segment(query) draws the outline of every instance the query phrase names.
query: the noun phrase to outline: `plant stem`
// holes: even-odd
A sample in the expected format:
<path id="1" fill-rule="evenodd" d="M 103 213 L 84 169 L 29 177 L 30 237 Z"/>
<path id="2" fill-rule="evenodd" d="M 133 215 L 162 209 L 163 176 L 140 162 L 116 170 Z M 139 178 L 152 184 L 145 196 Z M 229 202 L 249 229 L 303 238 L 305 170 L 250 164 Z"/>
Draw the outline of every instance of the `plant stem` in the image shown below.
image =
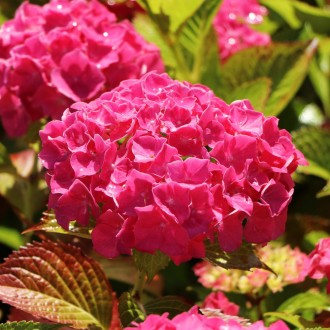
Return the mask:
<path id="1" fill-rule="evenodd" d="M 147 280 L 146 273 L 143 271 L 138 271 L 137 278 L 135 282 L 134 286 L 132 290 L 132 297 L 139 299 L 137 300 L 141 299 L 145 283 L 146 283 L 146 278 Z"/>

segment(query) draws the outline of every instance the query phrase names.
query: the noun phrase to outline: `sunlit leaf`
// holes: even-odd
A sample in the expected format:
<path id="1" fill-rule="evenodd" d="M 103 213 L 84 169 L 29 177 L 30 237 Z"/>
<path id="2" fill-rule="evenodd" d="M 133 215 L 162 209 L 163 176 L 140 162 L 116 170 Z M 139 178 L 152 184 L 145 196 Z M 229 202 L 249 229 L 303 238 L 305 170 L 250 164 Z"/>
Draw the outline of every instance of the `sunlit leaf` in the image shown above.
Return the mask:
<path id="1" fill-rule="evenodd" d="M 76 236 L 78 237 L 90 239 L 91 235 L 92 228 L 85 226 L 81 226 L 75 221 L 71 221 L 69 224 L 69 230 L 66 230 L 59 225 L 56 219 L 55 215 L 52 211 L 44 212 L 40 222 L 24 231 L 23 234 L 30 232 L 37 231 L 43 231 L 51 233 L 64 234 Z"/>
<path id="2" fill-rule="evenodd" d="M 111 320 L 112 300 L 111 291 L 107 279 L 99 266 L 94 260 L 83 255 L 79 248 L 69 245 L 47 241 L 29 244 L 9 256 L 4 263 L 0 265 L 0 300 L 37 317 L 41 317 L 57 323 L 68 324 L 77 329 L 85 329 L 91 325 L 98 329 L 108 329 Z"/>
<path id="3" fill-rule="evenodd" d="M 313 56 L 317 46 L 317 41 L 305 43 L 274 43 L 266 47 L 255 47 L 243 50 L 233 55 L 222 67 L 218 90 L 218 94 L 228 102 L 234 101 L 233 97 L 231 94 L 232 90 L 238 89 L 242 85 L 254 81 L 259 78 L 265 78 L 270 79 L 272 83 L 269 97 L 265 106 L 263 113 L 266 115 L 278 115 L 285 107 L 295 94 L 306 76 L 310 62 Z"/>
<path id="4" fill-rule="evenodd" d="M 46 324 L 34 322 L 28 321 L 30 322 L 22 321 L 20 322 L 12 322 L 1 324 L 0 325 L 0 330 L 54 330 L 63 328 L 63 325 L 53 324 Z"/>
<path id="5" fill-rule="evenodd" d="M 177 315 L 184 312 L 188 311 L 192 306 L 184 301 L 180 297 L 172 296 L 165 296 L 160 298 L 152 300 L 144 304 L 144 307 L 147 314 L 156 314 L 161 315 L 166 312 L 169 313 L 169 317 L 172 318 Z"/>
<path id="6" fill-rule="evenodd" d="M 23 246 L 23 241 L 22 236 L 17 229 L 10 228 L 6 227 L 0 226 L 0 242 L 12 248 L 13 249 L 18 249 L 22 244 Z"/>
<path id="7" fill-rule="evenodd" d="M 266 317 L 270 317 L 273 319 L 279 319 L 289 323 L 295 326 L 300 329 L 305 329 L 309 328 L 318 329 L 319 325 L 313 322 L 309 321 L 298 315 L 294 315 L 290 313 L 282 312 L 268 312 L 263 314 Z"/>
<path id="8" fill-rule="evenodd" d="M 123 293 L 119 299 L 119 315 L 121 323 L 122 324 L 124 328 L 128 326 L 133 322 L 137 322 L 137 323 L 141 322 L 145 319 L 146 315 L 146 314 L 142 305 L 137 302 L 131 295 L 130 293 L 126 292 L 124 293 Z"/>
<path id="9" fill-rule="evenodd" d="M 205 259 L 215 265 L 222 267 L 226 269 L 234 269 L 249 270 L 252 268 L 259 268 L 264 269 L 270 271 L 274 273 L 266 264 L 262 262 L 256 254 L 254 246 L 250 244 L 246 243 L 242 244 L 240 248 L 230 253 L 222 251 L 219 246 L 218 242 L 212 243 L 210 242 L 206 244 L 206 255 Z"/>
<path id="10" fill-rule="evenodd" d="M 133 252 L 133 256 L 136 266 L 140 272 L 144 272 L 147 276 L 147 280 L 150 282 L 157 273 L 168 265 L 170 261 L 169 257 L 158 250 L 153 254 L 140 252 L 141 251 L 134 250 Z"/>
<path id="11" fill-rule="evenodd" d="M 285 312 L 293 314 L 299 313 L 307 309 L 311 309 L 319 312 L 330 307 L 330 301 L 328 296 L 324 294 L 317 292 L 303 292 L 291 297 L 284 302 L 278 307 L 277 312 Z"/>

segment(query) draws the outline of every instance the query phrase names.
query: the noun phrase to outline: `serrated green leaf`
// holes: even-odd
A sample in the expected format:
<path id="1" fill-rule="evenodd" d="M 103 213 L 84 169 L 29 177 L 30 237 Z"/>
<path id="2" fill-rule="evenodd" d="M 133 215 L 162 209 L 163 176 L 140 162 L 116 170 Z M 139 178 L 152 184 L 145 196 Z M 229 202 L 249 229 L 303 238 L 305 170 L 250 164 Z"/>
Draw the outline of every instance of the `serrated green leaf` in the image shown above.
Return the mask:
<path id="1" fill-rule="evenodd" d="M 293 142 L 296 146 L 304 155 L 307 159 L 310 165 L 306 166 L 298 167 L 298 172 L 305 174 L 318 176 L 330 182 L 330 130 L 324 128 L 316 127 L 302 127 L 302 128 L 292 133 Z M 328 195 L 329 182 L 318 195 L 318 197 L 322 197 Z"/>
<path id="2" fill-rule="evenodd" d="M 254 80 L 245 82 L 234 89 L 226 96 L 229 103 L 236 100 L 248 99 L 256 110 L 262 112 L 264 111 L 266 105 L 270 95 L 272 82 L 269 78 L 265 77 L 261 77 Z"/>
<path id="3" fill-rule="evenodd" d="M 83 238 L 90 239 L 91 235 L 92 228 L 87 226 L 83 226 L 79 225 L 76 221 L 71 221 L 69 224 L 69 230 L 66 230 L 59 225 L 55 217 L 54 212 L 50 211 L 46 211 L 48 212 L 44 212 L 40 222 L 24 231 L 23 234 L 36 231 L 43 231 L 51 233 L 64 234 L 71 235 Z"/>
<path id="4" fill-rule="evenodd" d="M 266 47 L 255 47 L 243 50 L 233 55 L 222 67 L 221 74 L 221 78 L 219 82 L 218 94 L 227 102 L 231 102 L 230 95 L 232 90 L 237 88 L 243 84 L 264 77 L 272 81 L 270 94 L 263 112 L 266 115 L 278 115 L 285 107 L 295 94 L 306 76 L 310 62 L 316 49 L 317 44 L 316 40 L 311 42 L 285 43 L 274 43 Z"/>
<path id="5" fill-rule="evenodd" d="M 146 315 L 142 305 L 141 305 L 134 299 L 130 293 L 126 292 L 120 296 L 119 301 L 119 305 L 118 307 L 120 320 L 122 325 L 124 328 L 129 326 L 133 322 L 137 322 L 137 323 L 141 322 L 145 319 Z"/>
<path id="6" fill-rule="evenodd" d="M 54 324 L 47 324 L 29 321 L 30 322 L 23 321 L 19 321 L 21 322 L 10 322 L 2 324 L 0 324 L 0 330 L 54 330 L 63 328 L 64 325 Z"/>
<path id="7" fill-rule="evenodd" d="M 277 312 L 285 312 L 293 314 L 301 313 L 303 310 L 310 309 L 314 310 L 319 312 L 330 307 L 330 301 L 328 296 L 317 292 L 304 292 L 291 297 L 284 302 L 278 307 Z"/>
<path id="8" fill-rule="evenodd" d="M 18 230 L 11 228 L 0 226 L 0 242 L 12 248 L 13 249 L 18 249 L 23 243 L 22 235 L 20 234 Z"/>
<path id="9" fill-rule="evenodd" d="M 107 279 L 102 270 L 94 260 L 83 255 L 79 248 L 69 245 L 47 241 L 35 242 L 24 247 L 10 255 L 0 267 L 0 299 L 5 302 L 37 317 L 41 317 L 57 323 L 68 324 L 75 329 L 85 329 L 92 325 L 98 329 L 108 329 L 111 320 L 112 302 L 112 295 Z"/>
<path id="10" fill-rule="evenodd" d="M 273 319 L 279 319 L 289 323 L 295 326 L 300 329 L 306 329 L 310 328 L 317 329 L 319 328 L 319 325 L 313 322 L 309 321 L 298 315 L 293 315 L 289 313 L 283 312 L 268 312 L 263 314 L 266 317 L 270 317 Z"/>
<path id="11" fill-rule="evenodd" d="M 141 251 L 134 250 L 133 252 L 133 256 L 136 266 L 140 272 L 144 273 L 148 276 L 147 277 L 148 282 L 152 281 L 153 277 L 161 270 L 165 268 L 169 264 L 170 260 L 170 258 L 169 257 L 158 250 L 153 254 L 140 252 Z"/>
<path id="12" fill-rule="evenodd" d="M 161 315 L 166 312 L 169 313 L 169 318 L 172 318 L 181 313 L 188 311 L 192 306 L 187 303 L 183 301 L 181 297 L 171 296 L 165 296 L 160 298 L 159 298 L 148 302 L 144 304 L 144 307 L 147 314 L 156 314 Z"/>
<path id="13" fill-rule="evenodd" d="M 231 253 L 221 250 L 218 242 L 213 243 L 209 242 L 205 244 L 206 254 L 205 259 L 214 265 L 222 267 L 226 269 L 232 269 L 249 270 L 252 268 L 258 268 L 267 270 L 272 272 L 276 275 L 266 264 L 262 262 L 256 254 L 255 249 L 253 245 L 248 243 L 243 243 L 240 248 Z"/>

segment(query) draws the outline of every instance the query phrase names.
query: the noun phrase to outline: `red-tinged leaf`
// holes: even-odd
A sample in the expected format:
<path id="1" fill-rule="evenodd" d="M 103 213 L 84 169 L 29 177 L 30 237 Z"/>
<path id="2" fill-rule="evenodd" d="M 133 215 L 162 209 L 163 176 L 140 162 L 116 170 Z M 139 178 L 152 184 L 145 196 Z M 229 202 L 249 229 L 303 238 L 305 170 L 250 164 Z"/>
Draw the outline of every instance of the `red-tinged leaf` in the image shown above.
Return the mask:
<path id="1" fill-rule="evenodd" d="M 51 330 L 64 329 L 62 325 L 47 324 L 32 322 L 20 321 L 22 322 L 10 322 L 2 324 L 0 324 L 0 330 Z"/>
<path id="2" fill-rule="evenodd" d="M 74 246 L 45 241 L 40 243 L 36 242 L 20 249 L 8 257 L 4 263 L 0 265 L 0 300 L 35 316 L 44 318 L 56 323 L 67 324 L 76 329 L 85 329 L 92 325 L 94 329 L 108 329 L 111 320 L 112 300 L 112 294 L 106 276 L 98 264 L 92 259 L 82 254 L 81 250 Z"/>

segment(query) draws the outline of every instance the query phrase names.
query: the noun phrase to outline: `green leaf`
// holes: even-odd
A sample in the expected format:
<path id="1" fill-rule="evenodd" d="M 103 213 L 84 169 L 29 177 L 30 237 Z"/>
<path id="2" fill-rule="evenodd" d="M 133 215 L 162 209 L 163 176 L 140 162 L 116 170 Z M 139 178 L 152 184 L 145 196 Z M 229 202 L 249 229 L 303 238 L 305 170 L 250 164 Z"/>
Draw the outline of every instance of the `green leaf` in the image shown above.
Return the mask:
<path id="1" fill-rule="evenodd" d="M 0 300 L 35 316 L 45 318 L 53 322 L 68 324 L 77 329 L 85 329 L 92 325 L 99 329 L 108 329 L 111 320 L 112 302 L 112 294 L 107 279 L 99 265 L 92 259 L 82 254 L 79 248 L 61 243 L 54 243 L 50 241 L 44 241 L 40 243 L 35 242 L 24 247 L 10 255 L 0 267 Z"/>
<path id="2" fill-rule="evenodd" d="M 163 21 L 168 21 L 168 28 L 171 33 L 176 32 L 181 25 L 200 7 L 205 0 L 138 0 L 138 3 L 144 7 L 151 15 L 155 19 L 160 19 Z M 164 29 L 165 33 L 167 31 Z"/>
<path id="3" fill-rule="evenodd" d="M 147 276 L 147 280 L 150 282 L 157 273 L 168 265 L 170 261 L 169 257 L 158 250 L 153 254 L 140 252 L 136 250 L 133 250 L 133 257 L 136 265 L 139 271 L 146 274 Z"/>
<path id="4" fill-rule="evenodd" d="M 132 297 L 130 293 L 126 292 L 120 296 L 119 301 L 119 305 L 118 307 L 120 320 L 122 325 L 124 328 L 129 326 L 133 322 L 141 322 L 145 319 L 146 315 L 146 314 L 142 305 L 141 305 Z"/>
<path id="5" fill-rule="evenodd" d="M 13 249 L 18 249 L 23 243 L 22 235 L 15 229 L 10 228 L 6 227 L 0 226 L 0 242 L 12 248 Z"/>
<path id="6" fill-rule="evenodd" d="M 219 246 L 218 242 L 213 243 L 209 242 L 205 244 L 206 248 L 206 255 L 205 259 L 215 265 L 220 266 L 226 269 L 232 269 L 249 270 L 252 268 L 257 268 L 264 269 L 270 271 L 274 273 L 268 266 L 259 259 L 255 252 L 254 246 L 248 243 L 243 243 L 240 248 L 231 253 L 222 251 Z"/>
<path id="7" fill-rule="evenodd" d="M 273 319 L 279 319 L 287 322 L 295 326 L 300 329 L 306 329 L 308 328 L 319 329 L 319 325 L 313 322 L 309 321 L 298 315 L 293 315 L 289 313 L 283 312 L 268 312 L 263 314 L 266 317 L 270 317 Z"/>
<path id="8" fill-rule="evenodd" d="M 21 322 L 10 322 L 2 324 L 0 324 L 0 330 L 54 330 L 63 328 L 63 325 L 55 324 L 47 324 L 29 321 L 30 322 L 23 321 L 19 321 Z"/>
<path id="9" fill-rule="evenodd" d="M 24 231 L 23 234 L 36 231 L 43 231 L 51 233 L 64 234 L 76 236 L 78 237 L 90 239 L 91 235 L 92 228 L 87 226 L 83 226 L 79 225 L 76 221 L 70 221 L 69 226 L 69 230 L 66 230 L 59 225 L 55 217 L 54 212 L 50 211 L 46 211 L 48 212 L 44 212 L 40 222 Z"/>
<path id="10" fill-rule="evenodd" d="M 169 318 L 172 318 L 177 315 L 184 312 L 188 311 L 192 306 L 187 303 L 183 301 L 181 297 L 171 296 L 166 296 L 159 298 L 148 302 L 144 304 L 144 307 L 147 314 L 156 314 L 161 315 L 166 312 L 169 313 Z"/>
<path id="11" fill-rule="evenodd" d="M 248 99 L 256 110 L 262 112 L 265 110 L 265 107 L 269 98 L 271 89 L 272 82 L 270 78 L 265 77 L 261 77 L 254 80 L 245 82 L 238 86 L 230 92 L 230 96 L 227 93 L 227 96 L 232 100 L 237 100 Z"/>
<path id="12" fill-rule="evenodd" d="M 304 127 L 292 133 L 293 141 L 297 148 L 302 152 L 309 162 L 309 166 L 304 166 L 298 167 L 298 172 L 305 174 L 318 176 L 330 182 L 330 130 L 323 128 L 310 126 L 312 127 Z M 322 192 L 320 192 L 318 196 L 320 197 L 324 196 L 328 194 L 329 182 Z"/>
<path id="13" fill-rule="evenodd" d="M 153 43 L 159 47 L 161 54 L 162 59 L 165 65 L 170 68 L 174 68 L 176 64 L 174 57 L 173 50 L 165 41 L 159 30 L 155 28 L 154 24 L 149 16 L 142 14 L 137 14 L 134 18 L 133 22 L 136 29 L 147 41 Z"/>
<path id="14" fill-rule="evenodd" d="M 285 312 L 293 314 L 297 314 L 307 309 L 311 309 L 319 312 L 330 307 L 330 301 L 328 296 L 317 292 L 312 292 L 308 292 L 300 293 L 296 295 L 291 297 L 284 302 L 278 307 L 277 312 Z"/>
<path id="15" fill-rule="evenodd" d="M 235 101 L 232 97 L 232 90 L 238 89 L 240 85 L 250 83 L 259 78 L 267 78 L 271 80 L 271 91 L 264 110 L 264 115 L 278 115 L 285 107 L 295 94 L 306 76 L 310 62 L 316 49 L 317 44 L 316 40 L 311 42 L 285 43 L 274 43 L 266 47 L 254 47 L 243 50 L 233 55 L 222 67 L 218 93 L 225 101 L 230 102 Z"/>

